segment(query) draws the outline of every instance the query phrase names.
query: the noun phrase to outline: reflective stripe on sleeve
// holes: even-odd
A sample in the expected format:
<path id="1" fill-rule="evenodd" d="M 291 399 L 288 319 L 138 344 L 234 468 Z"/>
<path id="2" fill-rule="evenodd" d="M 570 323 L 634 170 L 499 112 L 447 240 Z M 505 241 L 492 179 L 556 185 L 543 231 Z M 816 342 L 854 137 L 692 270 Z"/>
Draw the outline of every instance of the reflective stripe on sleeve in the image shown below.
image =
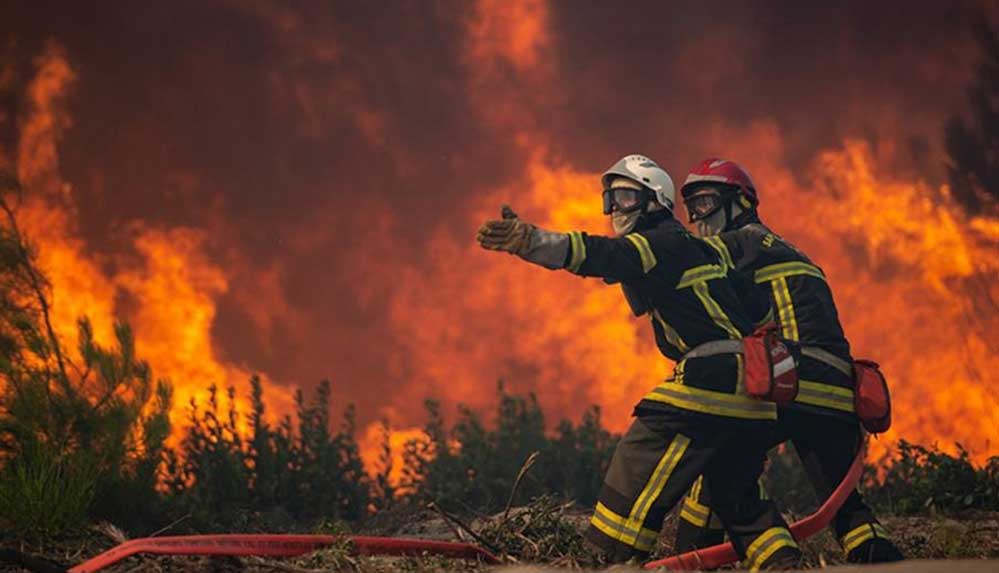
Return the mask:
<path id="1" fill-rule="evenodd" d="M 677 290 L 695 285 L 711 279 L 723 278 L 727 276 L 727 271 L 723 266 L 712 264 L 707 265 L 702 265 L 691 268 L 684 272 L 676 286 Z"/>
<path id="2" fill-rule="evenodd" d="M 657 260 L 646 237 L 637 233 L 634 233 L 623 236 L 627 239 L 635 246 L 639 253 L 644 273 L 646 274 L 656 266 Z"/>
<path id="3" fill-rule="evenodd" d="M 580 231 L 571 231 L 569 234 L 571 255 L 567 270 L 574 273 L 578 273 L 580 268 L 586 259 L 586 247 L 585 242 Z"/>
<path id="4" fill-rule="evenodd" d="M 826 281 L 826 278 L 821 269 L 813 265 L 799 261 L 788 262 L 769 265 L 754 272 L 754 281 L 759 284 L 790 276 L 801 275 L 812 276 Z"/>
<path id="5" fill-rule="evenodd" d="M 780 277 L 771 282 L 773 291 L 774 299 L 777 306 L 778 320 L 782 330 L 782 334 L 785 338 L 796 341 L 799 337 L 796 318 L 793 303 L 787 282 L 786 277 Z"/>

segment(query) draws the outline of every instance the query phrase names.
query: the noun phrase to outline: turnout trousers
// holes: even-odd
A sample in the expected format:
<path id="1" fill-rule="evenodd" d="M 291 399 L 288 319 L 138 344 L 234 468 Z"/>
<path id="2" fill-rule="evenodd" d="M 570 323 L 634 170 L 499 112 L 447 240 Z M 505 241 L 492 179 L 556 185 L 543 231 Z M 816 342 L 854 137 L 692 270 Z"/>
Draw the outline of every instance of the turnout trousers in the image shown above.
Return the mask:
<path id="1" fill-rule="evenodd" d="M 828 498 L 847 472 L 856 454 L 862 437 L 859 422 L 790 408 L 781 410 L 773 446 L 790 439 L 794 445 L 808 477 L 821 501 Z M 714 545 L 723 542 L 725 533 L 719 519 L 722 515 L 718 512 L 716 488 L 709 478 L 697 482 L 686 497 L 681 508 L 675 550 L 682 552 Z M 858 491 L 854 490 L 838 512 L 832 524 L 837 538 L 848 556 L 861 545 L 873 539 L 880 539 L 890 544 L 888 532 L 876 519 Z M 766 492 L 760 486 L 746 495 L 767 498 Z"/>
<path id="2" fill-rule="evenodd" d="M 778 557 L 800 556 L 797 547 L 785 523 L 771 501 L 756 495 L 757 481 L 762 471 L 766 449 L 773 440 L 773 421 L 728 421 L 720 417 L 659 411 L 639 413 L 619 443 L 614 454 L 585 537 L 612 562 L 646 558 L 656 546 L 664 518 L 702 473 L 715 494 L 714 508 L 745 564 L 753 569 L 765 568 Z"/>

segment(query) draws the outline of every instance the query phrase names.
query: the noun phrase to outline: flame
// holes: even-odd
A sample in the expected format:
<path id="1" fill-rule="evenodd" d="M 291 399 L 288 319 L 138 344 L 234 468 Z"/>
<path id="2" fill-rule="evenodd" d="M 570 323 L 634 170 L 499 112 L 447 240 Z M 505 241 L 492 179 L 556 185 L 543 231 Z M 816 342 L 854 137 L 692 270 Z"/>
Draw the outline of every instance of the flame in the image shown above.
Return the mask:
<path id="1" fill-rule="evenodd" d="M 386 307 L 395 333 L 390 369 L 395 378 L 407 381 L 385 397 L 383 411 L 392 422 L 408 426 L 421 418 L 412 406 L 428 395 L 442 397 L 449 406 L 461 401 L 478 411 L 492 411 L 491 377 L 503 378 L 514 391 L 535 391 L 548 415 L 575 418 L 591 402 L 604 407 L 604 421 L 616 432 L 627 427 L 632 405 L 673 367 L 655 350 L 647 321 L 634 319 L 617 288 L 528 266 L 516 259 L 477 250 L 470 237 L 483 219 L 495 217 L 500 203 L 509 202 L 527 220 L 555 230 L 579 229 L 606 235 L 610 229 L 600 213 L 598 172 L 581 172 L 552 151 L 551 137 L 539 120 L 538 109 L 553 109 L 562 96 L 550 52 L 555 39 L 545 3 L 479 3 L 466 25 L 466 66 L 472 104 L 498 133 L 506 132 L 526 157 L 524 174 L 511 184 L 485 194 L 468 220 L 440 229 L 429 242 L 432 264 L 397 262 L 390 276 L 363 259 L 356 264 L 385 282 L 406 285 L 392 294 Z M 700 118 L 692 146 L 738 161 L 752 171 L 763 196 L 762 216 L 778 232 L 803 248 L 828 274 L 853 353 L 880 361 L 893 388 L 895 427 L 871 448 L 871 459 L 879 459 L 899 438 L 952 451 L 959 441 L 978 463 L 999 452 L 999 398 L 995 386 L 999 349 L 989 336 L 999 324 L 995 253 L 999 245 L 999 222 L 985 217 L 967 221 L 947 199 L 947 188 L 935 189 L 923 181 L 900 179 L 876 167 L 893 165 L 894 149 L 890 138 L 883 136 L 876 151 L 863 141 L 851 140 L 816 154 L 807 173 L 792 173 L 777 122 L 764 119 L 736 129 L 719 120 Z"/>
<path id="2" fill-rule="evenodd" d="M 805 249 L 827 273 L 855 356 L 871 357 L 882 364 L 893 390 L 895 426 L 872 448 L 872 458 L 878 458 L 899 438 L 952 451 L 957 441 L 980 463 L 999 452 L 995 439 L 999 411 L 994 372 L 999 371 L 995 342 L 987 335 L 999 326 L 994 310 L 999 291 L 993 280 L 997 273 L 995 223 L 987 220 L 964 221 L 951 206 L 931 200 L 946 193 L 922 182 L 899 181 L 877 170 L 871 149 L 863 141 L 847 141 L 842 148 L 822 151 L 800 185 L 782 166 L 779 153 L 752 164 L 763 196 L 762 215 L 779 233 Z M 463 402 L 480 411 L 492 409 L 489 376 L 506 379 L 515 391 L 534 391 L 547 413 L 574 418 L 591 402 L 603 406 L 607 424 L 617 432 L 625 429 L 633 404 L 671 369 L 671 364 L 655 350 L 648 321 L 633 319 L 617 287 L 527 265 L 517 259 L 479 250 L 470 239 L 475 224 L 496 215 L 495 206 L 508 200 L 524 219 L 557 230 L 581 229 L 607 235 L 607 224 L 600 212 L 598 174 L 577 172 L 538 150 L 529 163 L 525 179 L 484 198 L 481 209 L 467 221 L 468 240 L 457 241 L 443 232 L 429 246 L 437 261 L 429 271 L 414 268 L 396 274 L 405 286 L 386 308 L 399 332 L 397 343 L 406 360 L 396 371 L 398 378 L 410 381 L 388 400 L 401 411 L 428 394 Z M 775 136 L 771 124 L 760 124 L 738 136 L 748 143 Z M 992 314 L 975 310 L 992 303 Z M 780 151 L 779 142 L 773 141 L 768 151 Z"/>
<path id="3" fill-rule="evenodd" d="M 39 263 L 52 285 L 53 326 L 68 348 L 77 347 L 77 318 L 90 316 L 98 342 L 113 344 L 113 324 L 117 317 L 127 318 L 135 331 L 137 355 L 149 362 L 155 375 L 172 381 L 175 399 L 170 415 L 174 430 L 168 443 L 176 444 L 181 439 L 189 403 L 193 399 L 204 405 L 210 384 L 237 387 L 237 411 L 244 414 L 249 408 L 249 370 L 218 359 L 212 340 L 212 327 L 216 311 L 216 301 L 228 288 L 227 274 L 204 255 L 204 233 L 188 228 L 154 229 L 137 220 L 133 225 L 133 255 L 119 256 L 122 270 L 116 273 L 103 270 L 110 257 L 92 254 L 78 233 L 72 187 L 60 176 L 57 148 L 63 132 L 71 123 L 63 102 L 76 77 L 61 47 L 51 43 L 43 55 L 36 60 L 37 74 L 27 90 L 30 111 L 22 119 L 16 171 L 30 193 L 19 213 L 20 222 L 29 238 L 38 245 Z M 292 411 L 293 398 L 289 390 L 264 379 L 271 420 Z M 122 297 L 135 301 L 135 312 L 126 315 L 118 302 Z M 242 430 L 248 428 L 245 414 L 239 421 Z M 225 397 L 220 395 L 222 407 L 227 407 Z"/>
<path id="4" fill-rule="evenodd" d="M 655 349 L 648 321 L 633 318 L 617 287 L 524 265 L 516 259 L 482 251 L 471 241 L 476 227 L 507 201 L 527 220 L 555 230 L 579 229 L 606 235 L 607 223 L 600 212 L 599 171 L 617 157 L 604 157 L 605 142 L 595 142 L 589 154 L 604 162 L 583 167 L 560 154 L 556 138 L 565 125 L 547 125 L 565 98 L 551 11 L 545 1 L 507 2 L 480 0 L 465 14 L 460 60 L 467 102 L 511 170 L 501 183 L 474 182 L 474 194 L 416 245 L 424 256 L 418 257 L 391 232 L 404 224 L 389 209 L 370 215 L 373 240 L 345 255 L 363 281 L 356 299 L 383 310 L 390 334 L 371 346 L 385 352 L 386 371 L 397 383 L 379 398 L 381 410 L 360 416 L 385 416 L 398 430 L 390 438 L 394 457 L 408 438 L 419 437 L 424 397 L 441 397 L 450 408 L 460 401 L 479 411 L 493 411 L 495 378 L 502 378 L 513 392 L 536 392 L 548 416 L 575 418 L 591 403 L 602 405 L 605 423 L 618 432 L 627 425 L 632 405 L 672 367 Z M 806 172 L 795 172 L 776 119 L 735 126 L 700 115 L 683 141 L 699 152 L 731 158 L 750 168 L 763 196 L 762 216 L 775 230 L 805 250 L 828 274 L 854 354 L 881 361 L 893 387 L 896 425 L 874 448 L 876 457 L 899 438 L 952 450 L 959 441 L 978 463 L 999 452 L 999 398 L 996 393 L 997 324 L 999 219 L 968 219 L 950 204 L 948 191 L 911 176 L 896 176 L 891 138 L 880 131 L 878 146 L 850 138 L 815 153 Z M 276 314 L 257 299 L 281 292 L 281 269 L 261 277 L 263 297 L 233 292 L 237 277 L 207 254 L 214 237 L 210 230 L 133 223 L 128 253 L 103 253 L 80 238 L 73 188 L 60 174 L 58 151 L 62 135 L 72 122 L 65 104 L 77 76 L 60 46 L 51 43 L 38 59 L 22 117 L 16 159 L 18 174 L 33 193 L 22 207 L 23 225 L 39 246 L 41 261 L 54 286 L 56 328 L 73 343 L 77 316 L 90 315 L 100 342 L 110 342 L 113 316 L 128 318 L 135 328 L 139 353 L 176 385 L 174 421 L 180 420 L 190 397 L 204 398 L 208 383 L 236 384 L 243 396 L 252 365 L 232 364 L 218 354 L 212 330 L 219 298 L 233 294 L 268 340 Z M 339 78 L 317 91 L 294 79 L 314 74 L 313 62 L 336 62 L 346 48 L 333 41 L 310 39 L 307 22 L 290 16 L 279 21 L 288 52 L 312 54 L 274 72 L 275 100 L 294 100 L 303 109 L 308 137 L 323 133 L 324 101 L 344 101 L 365 141 L 396 156 L 403 145 L 392 145 L 395 117 L 376 107 L 361 78 Z M 378 423 L 362 430 L 362 453 L 374 469 L 382 443 Z M 271 415 L 291 411 L 289 394 L 282 386 L 266 384 Z M 695 45 L 675 58 L 692 63 L 703 50 Z M 718 79 L 708 76 L 697 91 L 709 97 Z"/>
<path id="5" fill-rule="evenodd" d="M 874 456 L 884 452 L 887 444 L 901 438 L 953 451 L 955 441 L 968 449 L 977 463 L 999 453 L 999 395 L 995 385 L 999 364 L 999 348 L 992 333 L 999 327 L 999 287 L 994 278 L 999 275 L 999 242 L 992 230 L 996 221 L 963 219 L 946 201 L 947 188 L 934 190 L 924 182 L 900 181 L 880 171 L 868 143 L 848 140 L 842 149 L 822 152 L 813 163 L 814 190 L 827 198 L 816 203 L 813 220 L 824 222 L 822 233 L 816 229 L 801 239 L 824 243 L 811 251 L 828 272 L 855 355 L 872 357 L 881 363 L 893 388 L 894 428 L 873 449 Z"/>
<path id="6" fill-rule="evenodd" d="M 391 464 L 388 479 L 390 484 L 396 485 L 400 483 L 404 466 L 404 459 L 403 455 L 406 444 L 412 441 L 426 441 L 428 437 L 421 427 L 413 427 L 392 429 L 381 422 L 367 425 L 359 439 L 359 447 L 367 473 L 372 477 L 384 472 L 386 460 Z M 386 437 L 388 441 L 388 460 L 385 459 L 385 453 Z"/>

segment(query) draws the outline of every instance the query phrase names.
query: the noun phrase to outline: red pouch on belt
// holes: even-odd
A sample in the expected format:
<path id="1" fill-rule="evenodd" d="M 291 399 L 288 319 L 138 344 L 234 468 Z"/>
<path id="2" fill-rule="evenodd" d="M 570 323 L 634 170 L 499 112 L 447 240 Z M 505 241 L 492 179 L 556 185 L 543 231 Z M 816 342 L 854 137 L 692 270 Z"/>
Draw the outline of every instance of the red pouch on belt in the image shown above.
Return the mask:
<path id="1" fill-rule="evenodd" d="M 854 404 L 857 415 L 865 429 L 872 433 L 879 433 L 887 431 L 891 424 L 891 411 L 889 390 L 885 379 L 879 368 L 878 364 L 872 361 L 858 358 L 854 363 L 854 375 L 855 387 Z"/>
<path id="2" fill-rule="evenodd" d="M 770 323 L 757 329 L 753 334 L 743 339 L 743 345 L 745 364 L 744 378 L 747 392 L 751 396 L 784 405 L 793 401 L 798 392 L 798 379 L 794 359 L 789 349 L 778 337 L 778 328 L 776 324 Z"/>

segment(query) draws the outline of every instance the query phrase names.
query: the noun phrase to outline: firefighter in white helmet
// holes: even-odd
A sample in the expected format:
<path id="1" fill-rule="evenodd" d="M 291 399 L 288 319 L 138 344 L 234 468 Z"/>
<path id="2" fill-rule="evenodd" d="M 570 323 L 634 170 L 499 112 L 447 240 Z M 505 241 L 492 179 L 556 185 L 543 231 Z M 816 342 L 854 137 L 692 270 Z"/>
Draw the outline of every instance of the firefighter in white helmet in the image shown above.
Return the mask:
<path id="1" fill-rule="evenodd" d="M 670 176 L 647 156 L 629 155 L 616 162 L 603 176 L 603 212 L 610 216 L 616 237 L 597 236 L 578 231 L 558 232 L 541 229 L 520 219 L 506 206 L 501 219 L 484 222 L 476 238 L 485 249 L 509 252 L 537 265 L 621 283 L 634 313 L 650 319 L 661 354 L 677 363 L 671 377 L 655 386 L 634 408 L 634 422 L 618 444 L 585 537 L 614 562 L 646 557 L 655 546 L 665 516 L 702 472 L 716 493 L 715 508 L 746 566 L 753 569 L 784 567 L 797 563 L 801 553 L 771 501 L 743 495 L 747 489 L 755 489 L 776 415 L 776 404 L 749 396 L 742 381 L 741 342 L 770 311 L 766 299 L 755 307 L 741 300 L 716 250 L 691 235 L 673 216 L 675 190 Z"/>

